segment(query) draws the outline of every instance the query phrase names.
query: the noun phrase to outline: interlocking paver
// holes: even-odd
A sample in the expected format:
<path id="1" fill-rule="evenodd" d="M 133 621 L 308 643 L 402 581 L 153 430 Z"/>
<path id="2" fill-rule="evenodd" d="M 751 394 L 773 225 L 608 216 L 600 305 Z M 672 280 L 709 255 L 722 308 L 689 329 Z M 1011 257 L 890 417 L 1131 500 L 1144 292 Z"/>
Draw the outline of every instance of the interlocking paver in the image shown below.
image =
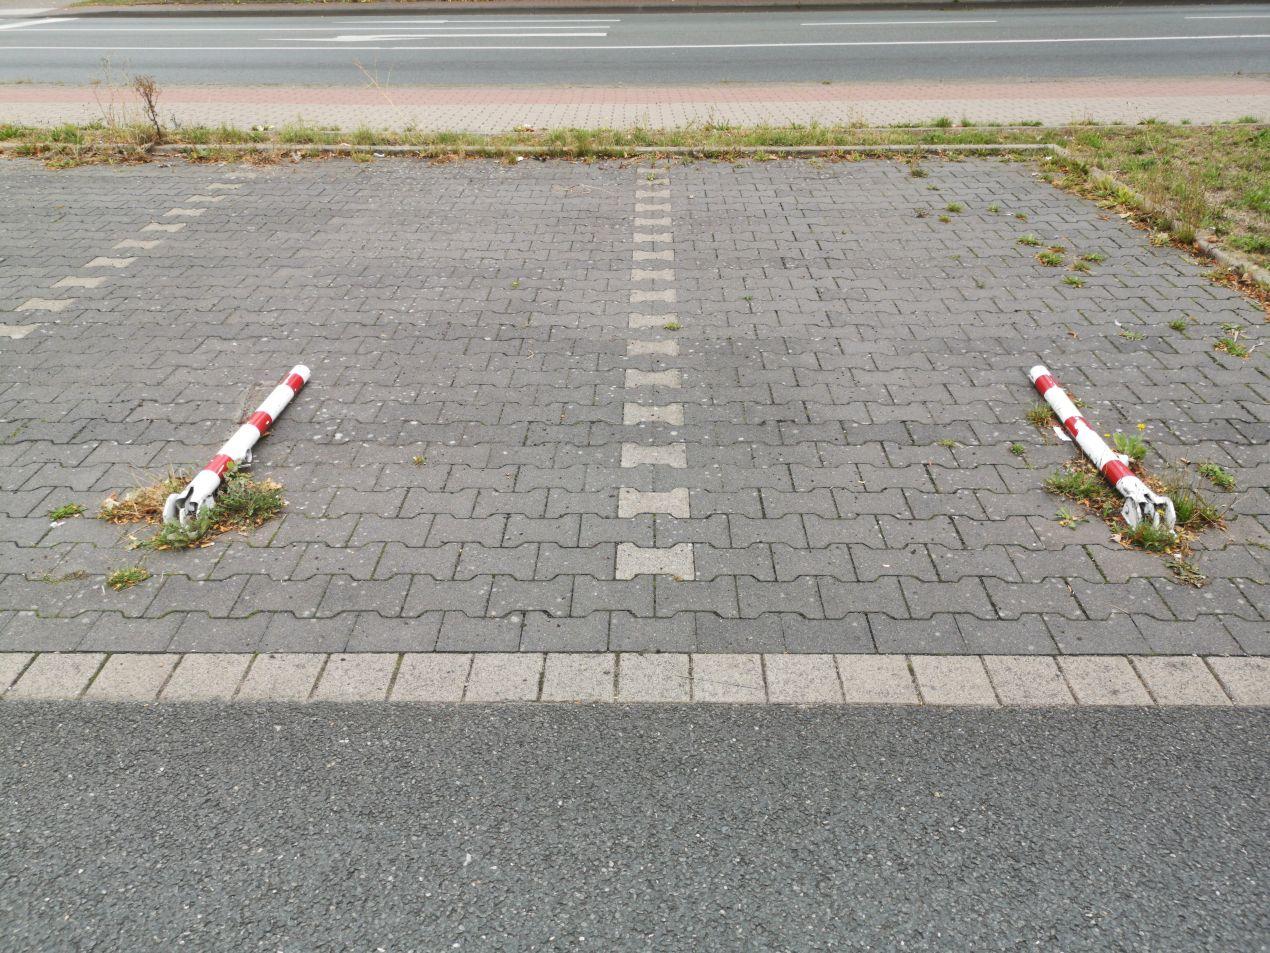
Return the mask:
<path id="1" fill-rule="evenodd" d="M 0 312 L 35 299 L 58 302 L 57 321 L 4 337 L 5 418 L 17 428 L 0 453 L 0 650 L 318 653 L 621 651 L 782 653 L 1227 655 L 1266 653 L 1265 494 L 1241 492 L 1227 521 L 1229 540 L 1207 536 L 1195 547 L 1208 586 L 1181 586 L 1158 557 L 1119 548 L 1098 520 L 1061 528 L 1043 478 L 1073 455 L 1022 420 L 1035 395 L 1023 373 L 1037 355 L 1079 388 L 1107 432 L 1144 423 L 1151 446 L 1167 459 L 1220 459 L 1247 489 L 1265 484 L 1258 449 L 1267 420 L 1257 365 L 1216 354 L 1207 344 L 1227 321 L 1261 334 L 1260 312 L 1233 290 L 1207 282 L 1200 267 L 1078 198 L 1049 188 L 1022 162 L 926 162 L 926 180 L 887 160 L 824 168 L 802 163 L 679 164 L 654 187 L 620 163 L 313 164 L 249 170 L 187 165 L 81 169 L 71 180 L 24 161 L 0 164 L 3 189 L 23 200 L 0 207 Z M 121 529 L 85 517 L 50 526 L 43 513 L 64 500 L 92 504 L 147 472 L 204 463 L 253 400 L 301 355 L 315 376 L 258 447 L 257 470 L 286 486 L 285 518 L 205 550 L 149 554 L 153 578 L 122 594 L 103 588 L 104 573 L 129 561 Z M 1080 290 L 1067 288 L 1016 242 L 1023 230 L 1108 257 Z M 1151 333 L 1130 349 L 1119 329 L 1193 317 L 1192 338 Z M 955 199 L 967 208 L 949 224 L 912 214 Z M 192 360 L 184 327 L 195 318 L 210 342 Z M 286 221 L 285 234 L 255 227 L 257 221 Z"/>

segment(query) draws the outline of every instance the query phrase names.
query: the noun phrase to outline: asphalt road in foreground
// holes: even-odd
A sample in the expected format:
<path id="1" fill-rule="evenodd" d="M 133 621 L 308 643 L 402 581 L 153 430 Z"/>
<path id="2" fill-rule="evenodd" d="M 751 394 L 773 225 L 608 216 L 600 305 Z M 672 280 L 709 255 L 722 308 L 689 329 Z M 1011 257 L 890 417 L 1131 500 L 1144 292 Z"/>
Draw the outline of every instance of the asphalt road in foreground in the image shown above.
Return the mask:
<path id="1" fill-rule="evenodd" d="M 1098 77 L 1223 76 L 1270 71 L 1270 13 L 1264 5 L 1213 5 L 1063 9 L 1060 4 L 1048 9 L 736 12 L 677 14 L 412 15 L 351 17 L 32 17 L 0 24 L 0 82 L 86 82 L 106 79 L 109 72 L 148 72 L 167 85 L 208 84 L 379 85 L 389 98 L 392 85 L 689 84 L 728 82 L 939 81 L 982 79 Z"/>
<path id="2" fill-rule="evenodd" d="M 1270 932 L 1270 902 L 1264 878 L 1270 840 L 1265 805 L 1270 713 L 1263 711 L 1032 711 L 581 707 L 453 709 L 398 706 L 118 707 L 79 704 L 0 705 L 0 732 L 9 742 L 0 777 L 4 808 L 0 831 L 0 948 L 7 950 L 117 949 L 282 950 L 845 950 L 1265 950 Z"/>

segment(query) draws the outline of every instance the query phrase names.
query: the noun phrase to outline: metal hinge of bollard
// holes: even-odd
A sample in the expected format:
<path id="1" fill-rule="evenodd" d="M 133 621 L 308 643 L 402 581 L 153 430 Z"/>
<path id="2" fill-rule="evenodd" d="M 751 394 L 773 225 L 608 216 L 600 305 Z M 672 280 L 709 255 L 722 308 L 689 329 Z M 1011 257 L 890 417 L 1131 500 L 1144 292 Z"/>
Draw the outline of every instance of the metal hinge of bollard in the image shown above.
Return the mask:
<path id="1" fill-rule="evenodd" d="M 304 365 L 296 365 L 225 444 L 205 467 L 197 473 L 183 491 L 169 495 L 165 503 L 163 517 L 165 522 L 178 521 L 184 526 L 214 504 L 214 497 L 231 465 L 236 466 L 249 458 L 253 446 L 262 437 L 310 377 L 310 369 Z"/>
<path id="2" fill-rule="evenodd" d="M 1125 500 L 1121 514 L 1131 528 L 1146 520 L 1158 528 L 1162 517 L 1169 531 L 1175 530 L 1176 519 L 1175 508 L 1172 500 L 1153 491 L 1129 469 L 1129 458 L 1112 450 L 1080 413 L 1070 398 L 1044 365 L 1036 365 L 1029 372 L 1029 376 L 1038 391 L 1060 420 L 1064 429 Z"/>

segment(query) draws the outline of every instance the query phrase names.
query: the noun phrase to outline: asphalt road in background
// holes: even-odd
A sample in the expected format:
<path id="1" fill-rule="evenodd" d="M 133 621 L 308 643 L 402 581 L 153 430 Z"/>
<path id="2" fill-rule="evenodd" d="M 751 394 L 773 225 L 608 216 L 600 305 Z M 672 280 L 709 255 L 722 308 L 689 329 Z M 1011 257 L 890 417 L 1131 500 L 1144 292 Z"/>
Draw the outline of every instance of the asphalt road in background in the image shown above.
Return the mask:
<path id="1" fill-rule="evenodd" d="M 0 764 L 0 949 L 53 951 L 74 948 L 235 950 L 839 950 L 1256 951 L 1270 939 L 1270 896 L 1264 878 L 1270 841 L 1265 805 L 1270 713 L 1263 711 L 1023 711 L 635 707 L 425 708 L 402 706 L 145 707 L 6 703 L 0 709 L 6 756 Z"/>
<path id="2" fill-rule="evenodd" d="M 0 82 L 82 83 L 130 72 L 153 73 L 162 85 L 221 84 L 409 85 L 668 84 L 858 81 L 932 81 L 1090 77 L 1217 76 L 1270 72 L 1270 9 L 1263 5 L 1181 5 L 1157 7 L 856 11 L 722 12 L 694 14 L 471 14 L 372 16 L 27 18 L 0 22 Z"/>

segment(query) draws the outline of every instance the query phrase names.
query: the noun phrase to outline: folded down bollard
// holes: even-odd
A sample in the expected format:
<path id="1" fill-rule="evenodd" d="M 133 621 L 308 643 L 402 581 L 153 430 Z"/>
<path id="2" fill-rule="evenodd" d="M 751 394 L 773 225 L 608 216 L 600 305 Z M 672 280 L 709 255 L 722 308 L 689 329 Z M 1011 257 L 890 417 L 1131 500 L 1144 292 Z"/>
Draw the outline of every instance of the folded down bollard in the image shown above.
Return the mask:
<path id="1" fill-rule="evenodd" d="M 1129 458 L 1113 451 L 1080 413 L 1070 398 L 1044 365 L 1036 365 L 1028 373 L 1037 390 L 1059 418 L 1064 428 L 1084 453 L 1113 485 L 1125 501 L 1121 514 L 1130 527 L 1136 527 L 1145 519 L 1149 519 L 1152 525 L 1158 527 L 1162 515 L 1168 530 L 1174 530 L 1176 521 L 1175 509 L 1172 500 L 1155 492 L 1129 470 Z"/>
<path id="2" fill-rule="evenodd" d="M 225 473 L 231 465 L 241 464 L 250 455 L 252 447 L 269 430 L 270 426 L 309 379 L 311 371 L 306 365 L 296 365 L 212 459 L 191 481 L 183 491 L 169 495 L 165 503 L 163 517 L 165 522 L 179 521 L 184 526 L 202 511 L 214 506 L 214 495 L 221 485 Z"/>

